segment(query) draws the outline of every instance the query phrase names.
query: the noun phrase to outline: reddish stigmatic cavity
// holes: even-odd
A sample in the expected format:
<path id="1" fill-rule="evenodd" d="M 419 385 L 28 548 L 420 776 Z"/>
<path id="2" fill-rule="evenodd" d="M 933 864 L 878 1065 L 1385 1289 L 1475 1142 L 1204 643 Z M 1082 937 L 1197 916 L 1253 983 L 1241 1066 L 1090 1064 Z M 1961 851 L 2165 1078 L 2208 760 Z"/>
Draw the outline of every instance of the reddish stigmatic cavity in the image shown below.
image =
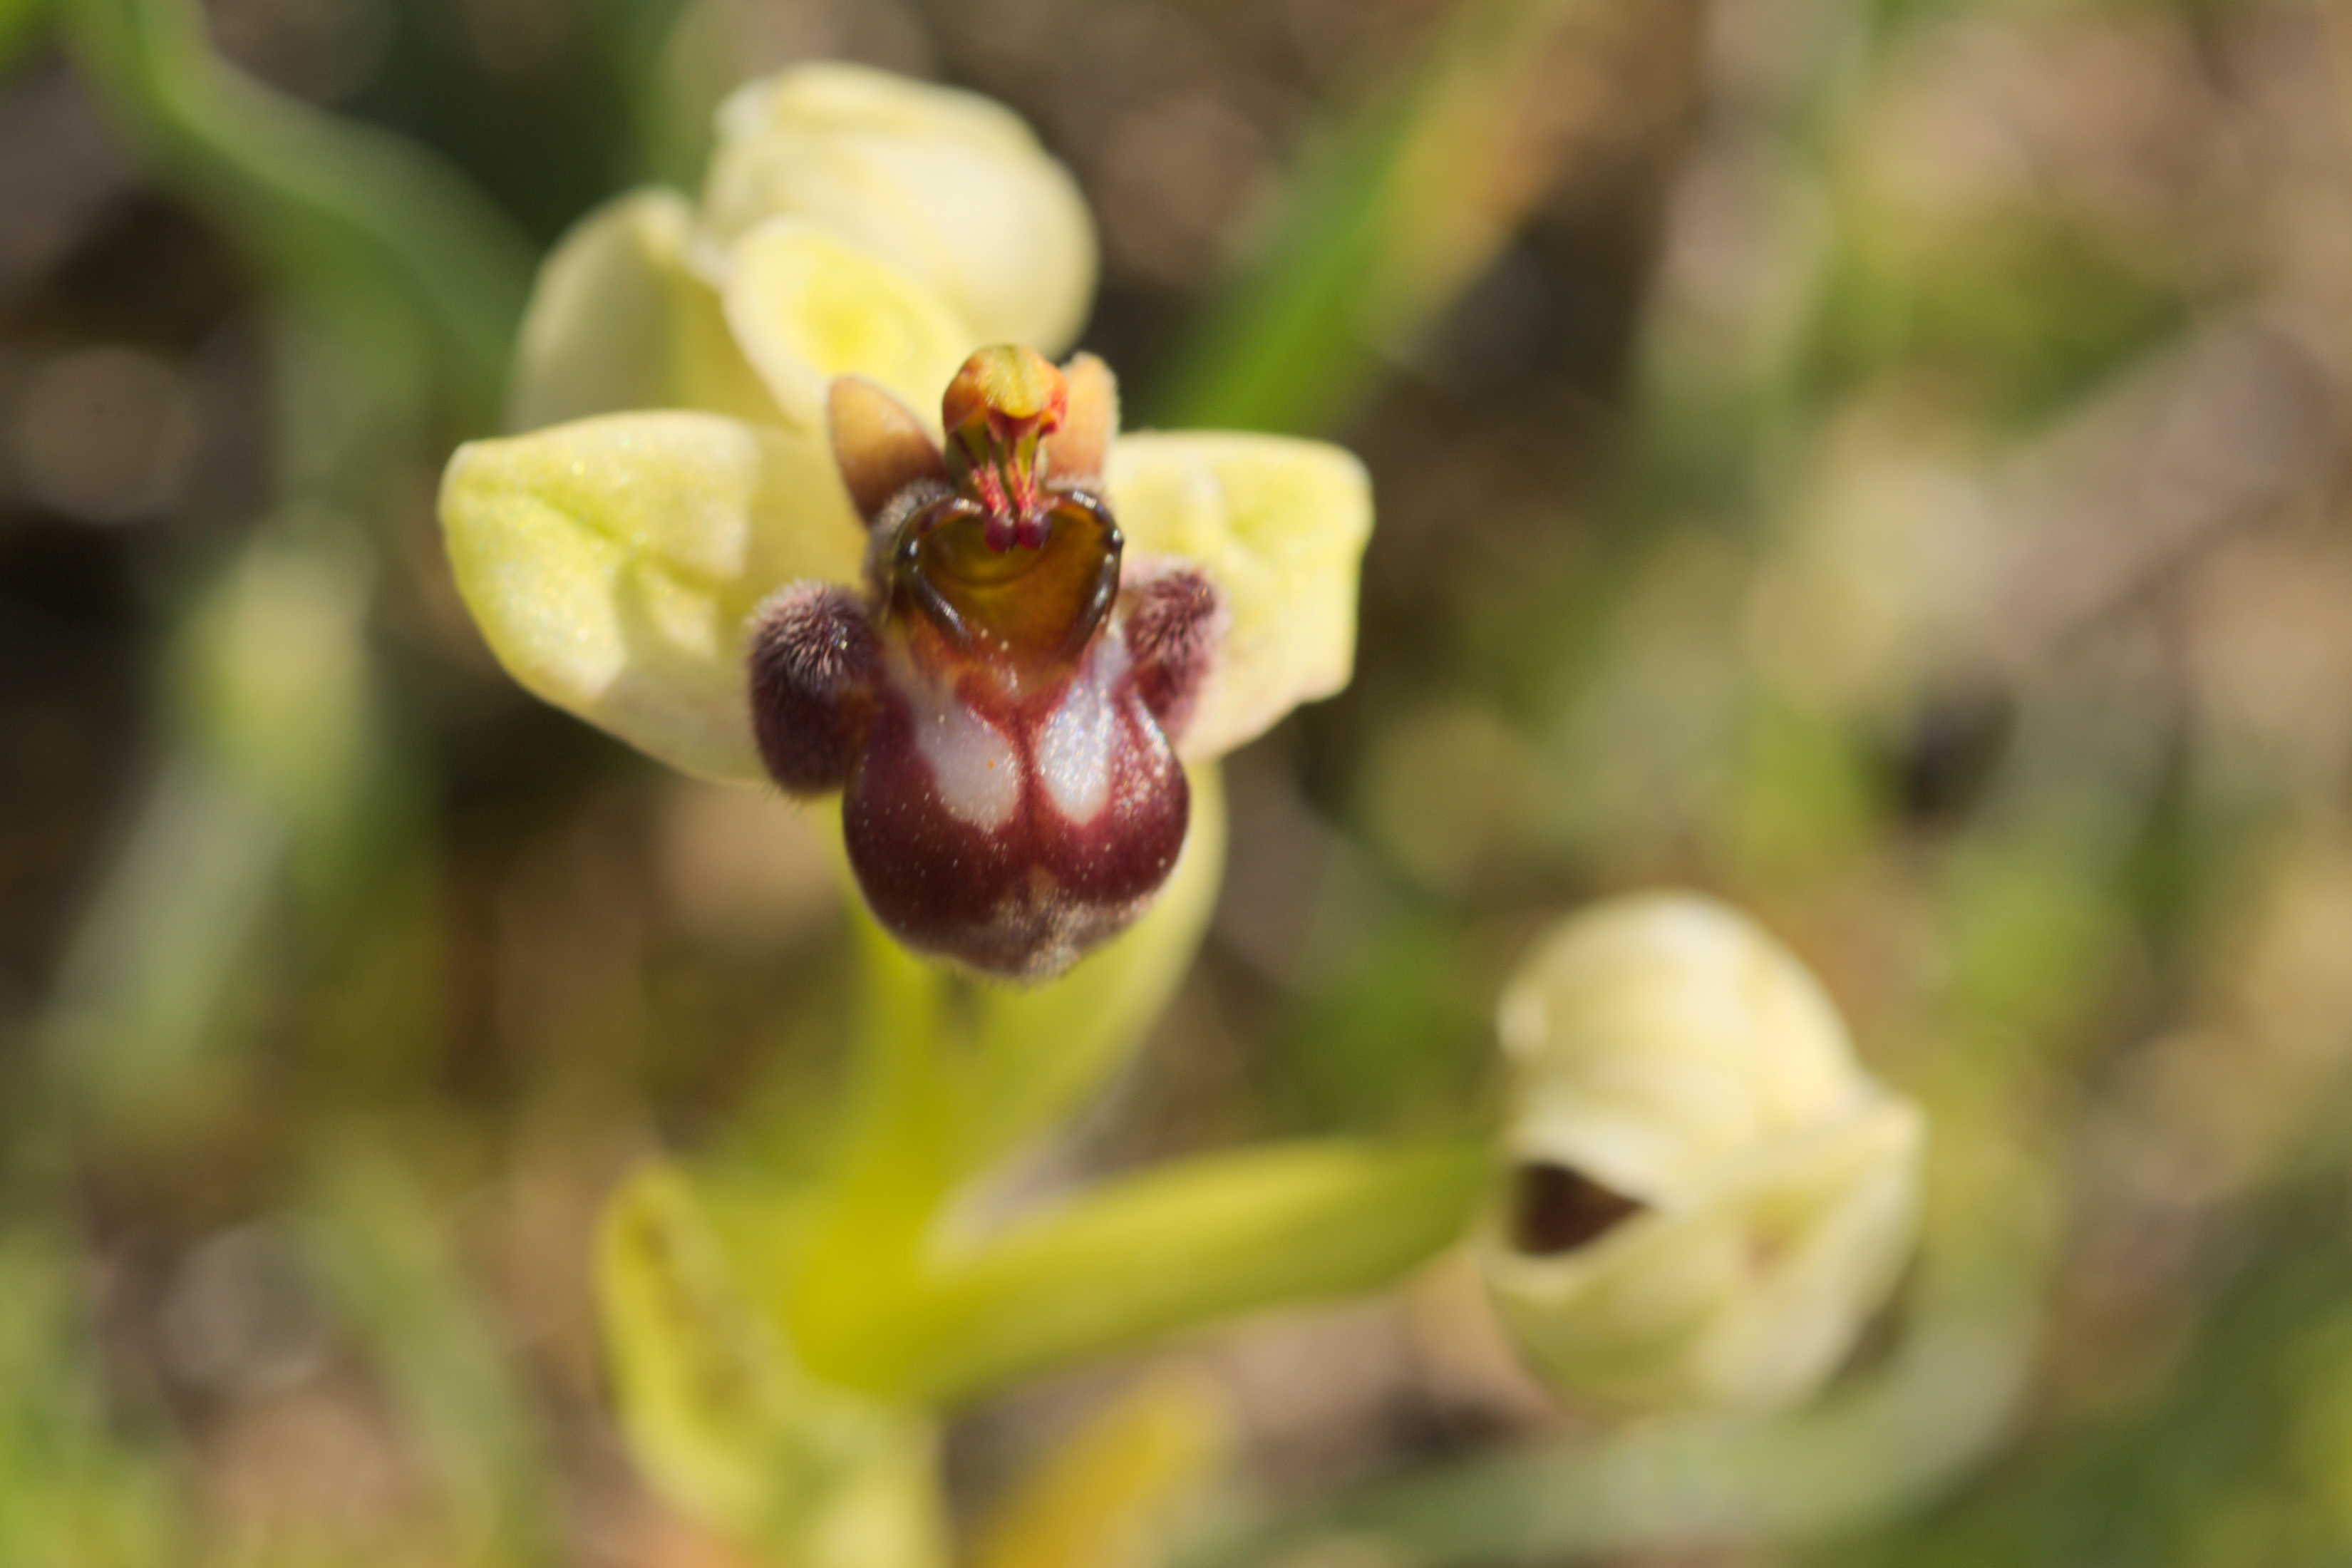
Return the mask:
<path id="1" fill-rule="evenodd" d="M 1123 567 L 1123 536 L 1098 491 L 1102 461 L 1115 424 L 1115 384 L 1101 361 L 1080 355 L 1064 373 L 1028 349 L 1005 346 L 975 353 L 943 396 L 944 452 L 890 393 L 856 377 L 835 382 L 828 409 L 836 465 L 869 531 L 866 594 L 821 583 L 792 584 L 761 608 L 750 654 L 754 730 L 771 775 L 795 795 L 840 790 L 850 860 L 874 912 L 902 942 L 998 975 L 1033 979 L 1052 976 L 1132 921 L 1165 881 L 1183 844 L 1190 805 L 1186 780 L 1172 751 L 1210 662 L 1221 608 L 1213 587 L 1189 570 Z"/>

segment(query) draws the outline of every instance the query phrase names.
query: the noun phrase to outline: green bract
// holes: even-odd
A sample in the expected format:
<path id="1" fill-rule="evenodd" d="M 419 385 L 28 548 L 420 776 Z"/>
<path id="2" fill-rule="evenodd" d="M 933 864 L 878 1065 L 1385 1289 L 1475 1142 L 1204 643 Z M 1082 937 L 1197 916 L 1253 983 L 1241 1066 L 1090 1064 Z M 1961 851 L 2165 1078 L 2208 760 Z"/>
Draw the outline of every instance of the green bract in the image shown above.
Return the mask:
<path id="1" fill-rule="evenodd" d="M 937 1429 L 919 1416 L 813 1384 L 740 1299 L 726 1259 L 685 1183 L 663 1167 L 648 1167 L 625 1184 L 604 1217 L 596 1269 L 612 1371 L 637 1458 L 671 1497 L 749 1539 L 792 1542 L 806 1568 L 856 1568 L 881 1562 L 913 1568 L 947 1563 L 946 1526 L 933 1484 Z"/>

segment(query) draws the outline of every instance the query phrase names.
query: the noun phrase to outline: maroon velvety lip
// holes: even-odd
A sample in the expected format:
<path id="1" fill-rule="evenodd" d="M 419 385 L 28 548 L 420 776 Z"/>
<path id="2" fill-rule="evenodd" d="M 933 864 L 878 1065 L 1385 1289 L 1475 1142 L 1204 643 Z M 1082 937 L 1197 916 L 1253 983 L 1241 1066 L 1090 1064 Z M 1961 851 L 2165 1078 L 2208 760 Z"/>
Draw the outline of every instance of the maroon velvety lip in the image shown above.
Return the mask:
<path id="1" fill-rule="evenodd" d="M 1189 819 L 1189 787 L 1167 739 L 1144 704 L 1120 640 L 1097 641 L 1079 670 L 1057 690 L 1016 703 L 961 701 L 959 712 L 942 712 L 938 695 L 888 692 L 880 702 L 844 794 L 844 827 L 852 864 L 876 916 L 906 943 L 1000 974 L 1034 977 L 1055 973 L 1132 921 L 1165 880 L 1181 848 Z"/>
<path id="2" fill-rule="evenodd" d="M 851 864 L 876 917 L 906 944 L 1008 978 L 1050 977 L 1133 921 L 1164 883 L 1181 853 L 1189 820 L 1189 787 L 1173 749 L 1207 668 L 1219 603 L 1204 578 L 1176 566 L 1129 579 L 1120 527 L 1096 489 L 1114 395 L 1099 362 L 1074 362 L 1075 399 L 1057 370 L 1024 349 L 976 353 L 944 400 L 950 449 L 936 447 L 911 414 L 870 383 L 836 382 L 829 408 L 841 477 L 872 532 L 867 593 L 814 583 L 791 585 L 761 608 L 750 658 L 754 728 L 771 775 L 798 795 L 844 788 L 843 824 Z M 1069 455 L 1072 470 L 1052 471 L 1057 452 Z"/>

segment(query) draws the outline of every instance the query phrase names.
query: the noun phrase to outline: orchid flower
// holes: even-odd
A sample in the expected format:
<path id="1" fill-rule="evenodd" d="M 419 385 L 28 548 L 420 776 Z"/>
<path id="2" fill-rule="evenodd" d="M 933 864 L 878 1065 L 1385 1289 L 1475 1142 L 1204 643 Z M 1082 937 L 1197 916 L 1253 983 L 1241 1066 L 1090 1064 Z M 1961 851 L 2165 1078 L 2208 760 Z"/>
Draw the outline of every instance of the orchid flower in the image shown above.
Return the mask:
<path id="1" fill-rule="evenodd" d="M 877 918 L 907 945 L 995 975 L 1051 976 L 1136 919 L 1171 871 L 1188 830 L 1187 768 L 1210 763 L 1349 678 L 1358 563 L 1371 523 L 1369 479 L 1354 458 L 1329 445 L 1256 435 L 1118 433 L 1115 377 L 1092 355 L 1053 365 L 1085 316 L 1096 270 L 1092 226 L 1074 184 L 1014 116 L 984 100 L 845 66 L 807 66 L 744 89 L 724 107 L 703 200 L 644 191 L 593 213 L 550 256 L 525 325 L 512 406 L 520 435 L 466 446 L 449 463 L 440 506 L 457 587 L 496 655 L 525 688 L 690 774 L 773 782 L 802 797 L 840 792 L 848 860 Z"/>

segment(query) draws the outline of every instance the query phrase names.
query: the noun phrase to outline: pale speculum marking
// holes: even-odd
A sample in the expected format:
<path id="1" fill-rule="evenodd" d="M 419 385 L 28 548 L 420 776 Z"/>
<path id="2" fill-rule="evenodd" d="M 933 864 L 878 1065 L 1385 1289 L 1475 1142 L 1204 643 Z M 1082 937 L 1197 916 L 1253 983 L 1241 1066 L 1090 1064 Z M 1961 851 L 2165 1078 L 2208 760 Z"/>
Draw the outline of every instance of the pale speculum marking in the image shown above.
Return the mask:
<path id="1" fill-rule="evenodd" d="M 989 832 L 1011 824 L 1021 802 L 1024 767 L 1013 743 L 1004 733 L 956 695 L 950 686 L 924 679 L 910 669 L 898 688 L 909 707 L 915 749 L 929 771 L 940 806 L 962 823 Z"/>
<path id="2" fill-rule="evenodd" d="M 1094 652 L 1035 735 L 1035 766 L 1045 799 L 1064 820 L 1081 828 L 1095 822 L 1109 801 L 1114 756 L 1122 718 L 1115 692 L 1129 666 L 1124 647 L 1117 638 L 1106 638 Z"/>

